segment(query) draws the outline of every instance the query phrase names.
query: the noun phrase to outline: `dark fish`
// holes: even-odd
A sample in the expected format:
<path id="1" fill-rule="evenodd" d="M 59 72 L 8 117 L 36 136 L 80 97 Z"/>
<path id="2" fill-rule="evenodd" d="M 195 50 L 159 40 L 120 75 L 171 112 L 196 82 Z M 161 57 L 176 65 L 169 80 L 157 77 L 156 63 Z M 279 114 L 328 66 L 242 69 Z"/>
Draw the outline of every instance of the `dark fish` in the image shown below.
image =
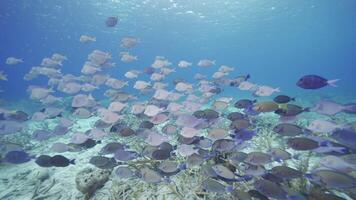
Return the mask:
<path id="1" fill-rule="evenodd" d="M 238 112 L 232 112 L 227 115 L 227 119 L 230 119 L 228 120 L 233 121 L 246 118 L 247 117 L 243 114 Z"/>
<path id="2" fill-rule="evenodd" d="M 97 144 L 101 144 L 101 141 L 97 141 L 89 138 L 90 139 L 87 139 L 84 143 L 80 144 L 77 145 L 85 149 L 88 149 L 93 147 Z"/>
<path id="3" fill-rule="evenodd" d="M 242 109 L 246 109 L 252 107 L 254 104 L 255 102 L 256 104 L 257 100 L 241 99 L 242 100 L 239 100 L 233 105 L 237 108 Z"/>
<path id="4" fill-rule="evenodd" d="M 317 75 L 307 75 L 305 76 L 304 76 L 298 80 L 297 85 L 298 86 L 304 89 L 318 89 L 324 87 L 328 85 L 335 87 L 336 87 L 335 83 L 340 79 L 328 80 L 326 79 Z"/>
<path id="5" fill-rule="evenodd" d="M 172 146 L 171 144 L 167 142 L 165 142 L 161 143 L 158 147 L 158 149 L 160 149 L 168 152 L 172 152 L 176 147 Z"/>
<path id="6" fill-rule="evenodd" d="M 204 118 L 204 113 L 205 115 L 204 111 L 200 110 L 196 111 L 193 113 L 193 116 L 199 119 Z"/>
<path id="7" fill-rule="evenodd" d="M 132 129 L 128 127 L 124 127 L 126 128 L 122 128 L 119 132 L 119 135 L 123 137 L 128 137 L 136 134 L 136 132 Z"/>
<path id="8" fill-rule="evenodd" d="M 256 134 L 256 132 L 251 130 L 245 129 L 241 129 L 243 130 L 236 130 L 235 129 L 234 134 L 231 135 L 235 140 L 240 141 L 247 141 L 252 139 Z"/>
<path id="9" fill-rule="evenodd" d="M 43 167 L 51 167 L 53 166 L 51 162 L 51 156 L 45 155 L 39 155 L 41 156 L 37 157 L 35 163 L 40 166 Z"/>
<path id="10" fill-rule="evenodd" d="M 51 157 L 51 164 L 56 167 L 65 167 L 70 165 L 71 164 L 75 165 L 75 159 L 70 160 L 67 158 L 63 156 L 59 155 L 54 155 L 56 156 Z"/>
<path id="11" fill-rule="evenodd" d="M 119 133 L 121 129 L 126 128 L 127 126 L 125 123 L 121 122 L 117 122 L 116 124 L 112 125 L 111 129 L 110 127 L 110 132 L 115 133 Z"/>
<path id="12" fill-rule="evenodd" d="M 293 149 L 296 150 L 303 151 L 307 150 L 311 150 L 315 149 L 319 147 L 319 143 L 318 142 L 308 138 L 303 137 L 299 137 L 297 138 L 289 138 L 287 142 L 288 146 Z"/>
<path id="13" fill-rule="evenodd" d="M 191 138 L 186 138 L 180 135 L 178 137 L 178 142 L 179 142 L 183 144 L 189 144 L 187 145 L 193 144 L 197 144 L 199 142 L 200 138 L 201 137 L 195 136 Z"/>
<path id="14" fill-rule="evenodd" d="M 296 178 L 300 178 L 302 175 L 303 174 L 299 171 L 295 169 L 285 166 L 276 166 L 272 168 L 271 171 L 272 174 L 285 180 L 288 180 Z"/>
<path id="15" fill-rule="evenodd" d="M 118 17 L 108 17 L 105 22 L 106 26 L 109 27 L 113 27 L 117 25 L 118 21 Z"/>
<path id="16" fill-rule="evenodd" d="M 112 154 L 119 150 L 124 150 L 125 146 L 125 145 L 122 144 L 117 142 L 111 142 L 113 143 L 109 143 L 104 146 L 100 151 L 101 154 Z"/>
<path id="17" fill-rule="evenodd" d="M 276 125 L 272 130 L 280 135 L 285 136 L 294 136 L 306 133 L 308 133 L 308 131 L 297 125 L 288 123 L 283 123 Z"/>
<path id="18" fill-rule="evenodd" d="M 152 158 L 156 160 L 165 160 L 169 158 L 170 156 L 170 152 L 165 150 L 164 150 L 159 149 L 153 152 L 152 153 Z"/>
<path id="19" fill-rule="evenodd" d="M 219 117 L 219 113 L 217 111 L 210 109 L 206 109 L 205 111 L 204 109 L 204 114 L 203 118 L 209 120 L 215 119 Z"/>
<path id="20" fill-rule="evenodd" d="M 279 115 L 284 117 L 288 117 L 295 116 L 303 112 L 308 112 L 310 111 L 309 108 L 303 108 L 297 105 L 291 104 L 287 104 L 285 108 L 280 108 L 275 111 L 275 113 Z"/>
<path id="21" fill-rule="evenodd" d="M 154 124 L 151 122 L 146 120 L 146 121 L 141 122 L 141 125 L 140 123 L 139 128 L 146 129 L 150 129 L 154 127 Z"/>
<path id="22" fill-rule="evenodd" d="M 114 158 L 110 158 L 102 156 L 93 156 L 89 161 L 90 164 L 92 164 L 97 167 L 101 169 L 111 169 L 117 166 L 118 164 Z"/>
<path id="23" fill-rule="evenodd" d="M 295 101 L 295 98 L 292 98 L 288 96 L 284 95 L 280 95 L 276 96 L 274 99 L 273 98 L 274 102 L 278 103 L 283 104 L 287 103 L 291 101 Z"/>
<path id="24" fill-rule="evenodd" d="M 284 182 L 283 177 L 281 177 L 271 173 L 265 173 L 267 174 L 263 174 L 262 177 L 263 179 L 271 181 L 275 183 L 279 184 Z"/>
<path id="25" fill-rule="evenodd" d="M 222 89 L 218 87 L 216 87 L 209 90 L 210 93 L 219 94 L 222 92 Z"/>
<path id="26" fill-rule="evenodd" d="M 30 161 L 32 157 L 27 153 L 24 151 L 20 150 L 16 150 L 14 151 L 10 151 L 6 153 L 3 160 L 6 162 L 13 164 L 19 164 L 24 163 Z"/>

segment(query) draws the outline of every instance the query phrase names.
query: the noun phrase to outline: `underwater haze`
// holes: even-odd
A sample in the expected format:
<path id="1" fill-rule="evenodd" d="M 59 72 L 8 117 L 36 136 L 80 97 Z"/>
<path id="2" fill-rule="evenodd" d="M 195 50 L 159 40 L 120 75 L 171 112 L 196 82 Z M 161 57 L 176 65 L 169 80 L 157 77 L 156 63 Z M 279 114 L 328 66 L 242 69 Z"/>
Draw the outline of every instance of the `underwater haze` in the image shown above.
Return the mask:
<path id="1" fill-rule="evenodd" d="M 295 1 L 291 0 L 109 0 L 96 1 L 92 0 L 0 0 L 0 181 L 0 199 L 37 199 L 236 199 L 321 200 L 356 199 L 356 25 L 356 0 Z"/>

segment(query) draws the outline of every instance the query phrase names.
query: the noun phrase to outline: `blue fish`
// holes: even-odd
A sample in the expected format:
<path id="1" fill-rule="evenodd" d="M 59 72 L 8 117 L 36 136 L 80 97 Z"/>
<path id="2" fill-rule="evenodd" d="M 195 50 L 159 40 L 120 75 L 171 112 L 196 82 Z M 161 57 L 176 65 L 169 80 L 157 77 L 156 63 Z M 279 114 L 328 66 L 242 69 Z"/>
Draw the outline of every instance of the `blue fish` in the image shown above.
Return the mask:
<path id="1" fill-rule="evenodd" d="M 326 79 L 317 75 L 307 75 L 305 76 L 304 76 L 298 80 L 297 85 L 298 86 L 304 89 L 318 89 L 324 87 L 328 85 L 335 87 L 336 87 L 335 83 L 340 79 L 328 80 Z"/>
<path id="2" fill-rule="evenodd" d="M 352 130 L 348 129 L 338 129 L 334 131 L 331 136 L 333 138 L 342 144 L 347 146 L 354 147 L 356 146 L 356 132 Z"/>
<path id="3" fill-rule="evenodd" d="M 118 18 L 116 17 L 108 17 L 105 23 L 107 27 L 112 27 L 116 26 L 118 22 Z"/>
<path id="4" fill-rule="evenodd" d="M 19 164 L 27 162 L 31 160 L 35 156 L 31 156 L 27 153 L 21 150 L 22 151 L 17 151 L 11 151 L 6 153 L 4 159 L 4 161 L 10 163 L 15 164 Z"/>
<path id="5" fill-rule="evenodd" d="M 256 134 L 256 133 L 257 132 L 253 131 L 247 129 L 244 129 L 240 130 L 235 130 L 234 134 L 230 135 L 236 140 L 243 141 L 251 140 Z"/>

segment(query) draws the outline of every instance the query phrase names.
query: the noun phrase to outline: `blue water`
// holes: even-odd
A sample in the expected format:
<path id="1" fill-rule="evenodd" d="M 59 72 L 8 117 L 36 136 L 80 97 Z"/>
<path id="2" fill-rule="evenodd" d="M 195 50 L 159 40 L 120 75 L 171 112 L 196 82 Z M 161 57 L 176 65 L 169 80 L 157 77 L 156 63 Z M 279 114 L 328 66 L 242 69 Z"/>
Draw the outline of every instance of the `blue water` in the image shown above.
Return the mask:
<path id="1" fill-rule="evenodd" d="M 196 63 L 203 58 L 208 58 L 216 61 L 218 65 L 224 64 L 237 68 L 230 77 L 247 73 L 251 75 L 253 82 L 279 87 L 286 93 L 297 93 L 303 91 L 294 85 L 300 76 L 307 74 L 317 74 L 330 79 L 339 78 L 338 88 L 322 88 L 322 93 L 340 93 L 354 91 L 356 54 L 356 28 L 354 21 L 356 14 L 356 2 L 352 0 L 298 1 L 285 0 L 261 1 L 254 0 L 244 1 L 167 1 L 134 1 L 130 0 L 124 1 L 81 1 L 57 0 L 49 1 L 1 0 L 0 5 L 0 67 L 8 76 L 8 82 L 1 81 L 1 98 L 8 100 L 17 100 L 27 98 L 26 89 L 28 85 L 45 85 L 47 80 L 42 78 L 27 82 L 22 77 L 34 66 L 38 66 L 44 57 L 50 57 L 55 51 L 68 57 L 62 68 L 63 73 L 79 74 L 88 54 L 95 49 L 111 52 L 118 67 L 108 72 L 112 75 L 120 79 L 128 69 L 142 69 L 153 63 L 155 56 L 164 56 L 174 64 L 183 59 Z M 141 43 L 129 53 L 139 56 L 138 62 L 126 64 L 119 61 L 119 41 L 124 36 L 134 36 L 140 38 Z M 111 29 L 105 26 L 105 19 L 109 16 L 119 16 L 119 25 Z M 8 67 L 4 61 L 11 56 L 25 59 L 23 64 Z M 86 44 L 79 43 L 79 38 L 83 33 L 97 37 L 97 42 Z M 193 67 L 188 70 L 194 75 L 197 71 L 210 75 L 218 67 L 207 69 Z M 179 70 L 172 77 L 183 77 L 189 80 L 185 70 Z"/>

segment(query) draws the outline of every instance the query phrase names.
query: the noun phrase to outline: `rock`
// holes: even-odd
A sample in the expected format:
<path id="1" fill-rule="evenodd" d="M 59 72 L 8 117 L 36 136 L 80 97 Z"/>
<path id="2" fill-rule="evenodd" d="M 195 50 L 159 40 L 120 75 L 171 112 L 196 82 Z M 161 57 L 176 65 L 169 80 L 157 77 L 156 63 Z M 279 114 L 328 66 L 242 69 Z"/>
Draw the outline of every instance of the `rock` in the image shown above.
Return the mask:
<path id="1" fill-rule="evenodd" d="M 104 185 L 108 180 L 111 173 L 111 170 L 106 170 L 90 168 L 86 168 L 81 171 L 77 173 L 75 180 L 76 184 L 76 188 L 81 192 L 88 197 L 95 193 L 96 190 Z"/>
<path id="2" fill-rule="evenodd" d="M 37 174 L 36 178 L 42 182 L 46 180 L 50 177 L 49 172 L 49 170 L 47 169 L 40 169 L 37 171 Z"/>

